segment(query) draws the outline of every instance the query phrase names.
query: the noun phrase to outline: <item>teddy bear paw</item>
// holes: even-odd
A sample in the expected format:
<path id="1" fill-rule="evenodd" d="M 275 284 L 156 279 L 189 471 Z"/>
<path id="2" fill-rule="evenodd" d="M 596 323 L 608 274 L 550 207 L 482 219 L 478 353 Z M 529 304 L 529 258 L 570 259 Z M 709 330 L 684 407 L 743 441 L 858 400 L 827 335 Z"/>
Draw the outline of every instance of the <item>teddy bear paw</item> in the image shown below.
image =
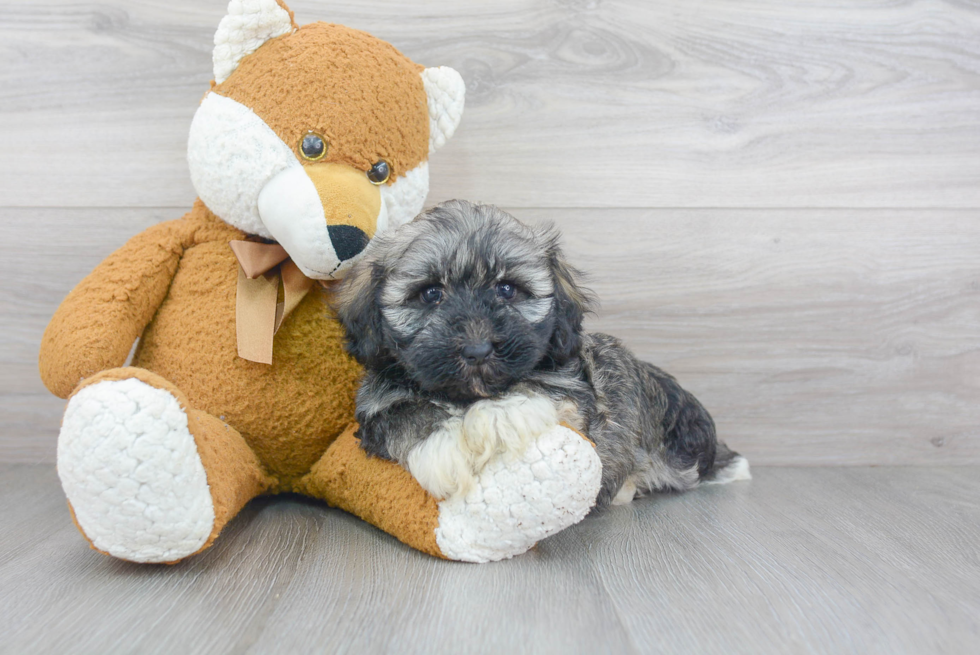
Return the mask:
<path id="1" fill-rule="evenodd" d="M 69 402 L 58 441 L 57 458 L 58 473 L 80 529 L 96 549 L 119 558 L 137 562 L 174 562 L 202 549 L 210 535 L 216 518 L 206 475 L 185 412 L 172 394 L 135 379 L 97 382 L 78 391 Z"/>
<path id="2" fill-rule="evenodd" d="M 520 458 L 499 456 L 490 460 L 477 477 L 474 488 L 467 494 L 455 496 L 439 502 L 439 526 L 436 531 L 437 542 L 443 554 L 450 559 L 474 562 L 498 561 L 524 553 L 540 540 L 580 521 L 594 505 L 600 486 L 601 464 L 594 447 L 577 433 L 563 426 L 555 426 L 530 443 Z"/>

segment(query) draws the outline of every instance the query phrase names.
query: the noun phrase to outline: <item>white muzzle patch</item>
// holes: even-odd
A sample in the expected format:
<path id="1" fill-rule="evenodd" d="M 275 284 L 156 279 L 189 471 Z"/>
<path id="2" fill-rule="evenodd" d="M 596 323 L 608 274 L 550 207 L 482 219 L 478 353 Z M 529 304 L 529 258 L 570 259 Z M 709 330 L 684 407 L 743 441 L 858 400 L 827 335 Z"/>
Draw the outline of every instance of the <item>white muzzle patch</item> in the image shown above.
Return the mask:
<path id="1" fill-rule="evenodd" d="M 247 233 L 267 238 L 274 238 L 266 228 L 259 214 L 257 199 L 260 192 L 272 178 L 288 168 L 302 169 L 293 152 L 265 122 L 249 108 L 233 100 L 212 92 L 204 98 L 192 121 L 188 143 L 188 158 L 191 180 L 200 198 L 211 211 L 223 220 Z"/>
<path id="2" fill-rule="evenodd" d="M 293 261 L 307 277 L 318 279 L 331 279 L 341 264 L 328 233 L 322 202 L 313 183 L 301 166 L 284 170 L 274 177 L 262 188 L 257 200 L 258 212 L 266 228 L 272 236 L 290 255 Z"/>

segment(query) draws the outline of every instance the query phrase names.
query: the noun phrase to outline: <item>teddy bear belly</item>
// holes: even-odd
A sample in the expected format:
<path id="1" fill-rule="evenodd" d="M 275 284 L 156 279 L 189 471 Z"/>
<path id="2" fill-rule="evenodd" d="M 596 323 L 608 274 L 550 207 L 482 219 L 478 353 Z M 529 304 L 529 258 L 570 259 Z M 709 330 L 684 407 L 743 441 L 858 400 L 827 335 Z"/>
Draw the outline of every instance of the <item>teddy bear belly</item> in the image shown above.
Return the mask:
<path id="1" fill-rule="evenodd" d="M 171 381 L 185 393 L 194 408 L 209 412 L 239 431 L 267 469 L 280 480 L 282 490 L 289 490 L 293 481 L 305 474 L 353 419 L 355 394 L 361 370 L 345 351 L 342 328 L 326 304 L 326 292 L 317 284 L 284 322 L 274 340 L 273 365 L 266 365 L 238 358 L 235 316 L 237 264 L 226 243 L 205 243 L 185 251 L 167 297 L 142 336 L 133 364 L 151 370 Z"/>

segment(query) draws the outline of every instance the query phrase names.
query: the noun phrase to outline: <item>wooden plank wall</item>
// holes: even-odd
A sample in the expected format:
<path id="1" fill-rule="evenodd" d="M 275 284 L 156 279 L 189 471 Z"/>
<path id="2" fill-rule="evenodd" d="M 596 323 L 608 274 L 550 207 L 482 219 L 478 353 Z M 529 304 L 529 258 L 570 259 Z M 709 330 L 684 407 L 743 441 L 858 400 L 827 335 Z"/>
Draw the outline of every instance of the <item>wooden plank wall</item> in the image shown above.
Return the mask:
<path id="1" fill-rule="evenodd" d="M 723 436 L 756 464 L 980 464 L 980 5 L 970 1 L 862 2 L 533 0 L 329 3 L 293 0 L 297 20 L 341 22 L 389 40 L 419 63 L 455 66 L 468 83 L 467 109 L 458 135 L 431 160 L 432 202 L 454 196 L 496 203 L 529 220 L 550 220 L 562 227 L 572 261 L 588 271 L 604 305 L 590 326 L 622 336 L 639 354 L 671 370 L 711 408 Z M 47 395 L 35 370 L 40 333 L 63 295 L 104 256 L 151 223 L 181 215 L 195 198 L 184 160 L 187 128 L 210 78 L 210 39 L 224 11 L 224 0 L 58 2 L 47 0 L 7 0 L 0 5 L 0 215 L 8 232 L 0 248 L 0 461 L 52 462 L 62 402 Z"/>

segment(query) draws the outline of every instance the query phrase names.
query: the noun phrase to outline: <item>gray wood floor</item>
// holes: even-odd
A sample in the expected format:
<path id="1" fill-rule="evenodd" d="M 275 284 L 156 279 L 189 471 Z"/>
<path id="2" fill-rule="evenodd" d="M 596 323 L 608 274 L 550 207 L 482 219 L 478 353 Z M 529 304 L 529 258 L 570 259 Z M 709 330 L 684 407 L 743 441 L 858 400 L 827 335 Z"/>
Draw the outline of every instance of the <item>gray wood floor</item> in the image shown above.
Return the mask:
<path id="1" fill-rule="evenodd" d="M 259 499 L 234 521 L 209 552 L 173 567 L 136 565 L 113 560 L 88 549 L 72 525 L 52 466 L 7 465 L 0 467 L 0 650 L 7 653 L 555 653 L 976 653 L 980 635 L 980 469 L 974 467 L 758 468 L 753 482 L 700 489 L 687 494 L 651 497 L 592 518 L 540 544 L 535 551 L 510 561 L 486 565 L 449 563 L 418 554 L 353 517 L 297 497 Z"/>

